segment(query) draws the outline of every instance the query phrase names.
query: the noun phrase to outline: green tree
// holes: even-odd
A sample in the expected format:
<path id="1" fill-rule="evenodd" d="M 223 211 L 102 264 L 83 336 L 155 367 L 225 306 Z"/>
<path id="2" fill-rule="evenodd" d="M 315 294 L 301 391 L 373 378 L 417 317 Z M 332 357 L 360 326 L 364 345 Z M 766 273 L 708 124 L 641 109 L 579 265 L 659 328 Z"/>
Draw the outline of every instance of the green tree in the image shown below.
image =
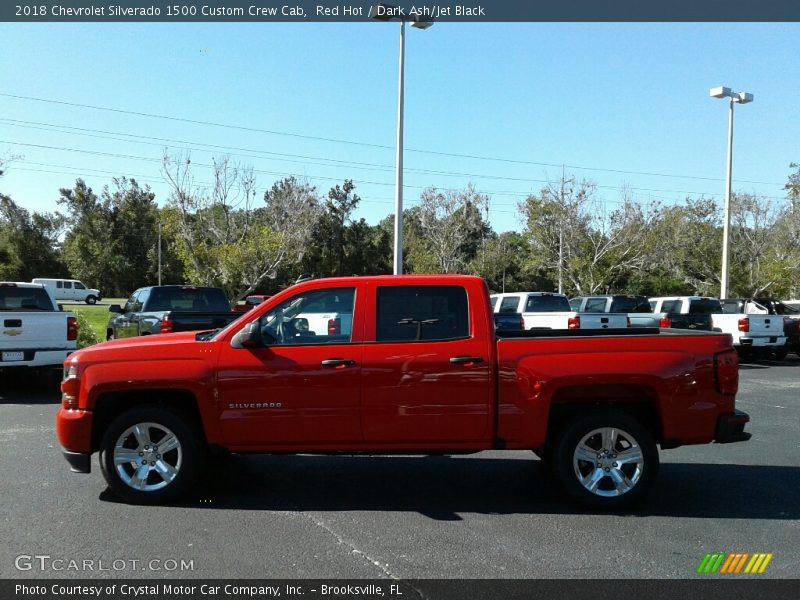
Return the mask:
<path id="1" fill-rule="evenodd" d="M 36 277 L 58 277 L 66 274 L 64 266 L 59 260 L 58 239 L 63 227 L 63 219 L 58 215 L 32 213 L 20 207 L 8 196 L 0 194 L 0 279 L 28 281 Z"/>

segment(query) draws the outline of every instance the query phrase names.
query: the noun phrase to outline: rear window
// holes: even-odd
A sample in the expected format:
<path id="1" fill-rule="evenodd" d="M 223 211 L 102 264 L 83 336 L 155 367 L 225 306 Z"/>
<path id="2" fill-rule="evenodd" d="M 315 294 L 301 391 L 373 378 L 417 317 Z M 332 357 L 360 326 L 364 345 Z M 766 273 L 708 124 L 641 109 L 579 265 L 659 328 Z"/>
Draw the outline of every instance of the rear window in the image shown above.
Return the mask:
<path id="1" fill-rule="evenodd" d="M 176 288 L 152 288 L 149 300 L 146 307 L 146 311 L 183 311 L 206 312 L 227 312 L 231 310 L 224 293 L 219 288 L 189 288 L 174 287 Z"/>
<path id="2" fill-rule="evenodd" d="M 47 293 L 44 288 L 36 287 L 4 287 L 0 286 L 0 311 L 54 311 L 54 307 Z"/>
<path id="3" fill-rule="evenodd" d="M 525 312 L 570 312 L 570 307 L 569 302 L 565 296 L 547 295 L 532 295 L 528 297 L 525 308 Z"/>
<path id="4" fill-rule="evenodd" d="M 696 299 L 694 300 L 690 300 L 689 309 L 689 314 L 718 314 L 723 312 L 721 305 L 719 300 L 711 299 Z"/>
<path id="5" fill-rule="evenodd" d="M 377 289 L 376 341 L 381 342 L 399 342 L 432 341 L 464 338 L 469 336 L 468 302 L 465 288 L 458 286 L 382 286 Z"/>
<path id="6" fill-rule="evenodd" d="M 610 312 L 633 313 L 652 313 L 652 310 L 648 301 L 645 297 L 637 297 L 614 297 L 611 304 Z"/>

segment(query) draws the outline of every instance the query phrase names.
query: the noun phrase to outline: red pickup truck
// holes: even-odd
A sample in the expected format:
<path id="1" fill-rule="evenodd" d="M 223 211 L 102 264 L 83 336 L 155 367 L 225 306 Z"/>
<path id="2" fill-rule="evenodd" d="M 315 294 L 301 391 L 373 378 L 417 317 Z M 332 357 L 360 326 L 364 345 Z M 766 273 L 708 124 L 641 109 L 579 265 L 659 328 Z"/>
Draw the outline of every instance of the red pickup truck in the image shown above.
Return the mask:
<path id="1" fill-rule="evenodd" d="M 176 333 L 111 341 L 77 351 L 66 360 L 61 406 L 56 418 L 57 437 L 74 472 L 90 472 L 90 455 L 98 450 L 101 469 L 112 491 L 129 503 L 159 503 L 186 493 L 199 478 L 206 455 L 216 450 L 240 453 L 469 453 L 492 449 L 531 449 L 550 464 L 557 479 L 574 499 L 598 509 L 618 509 L 640 499 L 654 483 L 659 465 L 658 450 L 682 445 L 744 441 L 751 436 L 743 430 L 750 417 L 734 408 L 738 382 L 738 361 L 729 335 L 650 329 L 521 331 L 496 334 L 486 282 L 470 276 L 380 276 L 324 279 L 304 282 L 282 291 L 220 331 Z M 326 328 L 310 328 L 307 316 L 328 319 Z"/>

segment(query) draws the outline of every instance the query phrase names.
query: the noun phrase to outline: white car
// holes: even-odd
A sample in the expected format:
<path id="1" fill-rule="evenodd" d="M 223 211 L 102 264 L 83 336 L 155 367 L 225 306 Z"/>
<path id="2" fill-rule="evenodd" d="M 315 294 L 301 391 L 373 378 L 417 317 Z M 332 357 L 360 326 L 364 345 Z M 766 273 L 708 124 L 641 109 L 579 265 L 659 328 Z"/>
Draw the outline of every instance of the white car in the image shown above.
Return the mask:
<path id="1" fill-rule="evenodd" d="M 63 300 L 83 302 L 87 304 L 93 304 L 102 299 L 101 293 L 98 289 L 90 288 L 78 280 L 64 279 L 34 278 L 31 283 L 44 285 L 52 297 L 57 301 Z"/>

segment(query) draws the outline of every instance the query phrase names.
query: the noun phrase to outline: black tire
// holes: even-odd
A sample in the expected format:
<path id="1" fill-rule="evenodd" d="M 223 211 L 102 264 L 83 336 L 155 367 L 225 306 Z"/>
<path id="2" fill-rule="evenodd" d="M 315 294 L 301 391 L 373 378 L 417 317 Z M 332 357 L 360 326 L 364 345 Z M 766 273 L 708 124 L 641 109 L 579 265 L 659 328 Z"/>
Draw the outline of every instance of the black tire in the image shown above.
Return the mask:
<path id="1" fill-rule="evenodd" d="M 753 362 L 754 358 L 754 350 L 750 347 L 745 347 L 741 346 L 736 348 L 737 353 L 741 362 Z"/>
<path id="2" fill-rule="evenodd" d="M 90 295 L 86 297 L 85 302 L 86 304 L 93 305 L 97 303 L 98 299 L 94 295 Z"/>
<path id="3" fill-rule="evenodd" d="M 641 500 L 651 489 L 656 479 L 659 467 L 658 451 L 652 435 L 637 419 L 624 412 L 609 410 L 597 410 L 578 417 L 567 423 L 556 440 L 552 466 L 554 475 L 568 495 L 578 502 L 593 509 L 606 510 L 617 510 L 631 506 Z M 580 460 L 579 447 L 591 461 Z M 612 430 L 617 432 L 615 445 L 611 446 Z M 592 480 L 596 481 L 594 492 L 590 488 Z M 629 457 L 630 462 L 623 462 L 620 457 Z M 603 441 L 604 429 L 607 433 L 607 440 Z"/>
<path id="4" fill-rule="evenodd" d="M 206 453 L 198 433 L 185 416 L 178 412 L 158 406 L 143 406 L 124 412 L 113 420 L 103 436 L 100 455 L 101 470 L 111 490 L 124 501 L 136 504 L 158 504 L 174 500 L 186 494 L 196 483 L 204 461 Z M 115 454 L 121 458 L 132 457 L 138 463 L 139 459 L 146 461 L 142 467 L 135 467 L 133 462 L 124 461 L 115 466 Z M 171 447 L 162 455 L 158 450 L 158 444 L 165 440 Z M 138 434 L 131 430 L 138 425 Z M 175 443 L 168 437 L 174 435 Z M 144 468 L 147 473 L 139 473 Z"/>
<path id="5" fill-rule="evenodd" d="M 785 346 L 773 348 L 770 354 L 772 358 L 777 361 L 781 361 L 785 359 L 788 354 L 788 348 L 784 345 Z"/>
<path id="6" fill-rule="evenodd" d="M 110 329 L 107 330 L 106 341 L 109 341 L 115 339 L 114 331 Z"/>

